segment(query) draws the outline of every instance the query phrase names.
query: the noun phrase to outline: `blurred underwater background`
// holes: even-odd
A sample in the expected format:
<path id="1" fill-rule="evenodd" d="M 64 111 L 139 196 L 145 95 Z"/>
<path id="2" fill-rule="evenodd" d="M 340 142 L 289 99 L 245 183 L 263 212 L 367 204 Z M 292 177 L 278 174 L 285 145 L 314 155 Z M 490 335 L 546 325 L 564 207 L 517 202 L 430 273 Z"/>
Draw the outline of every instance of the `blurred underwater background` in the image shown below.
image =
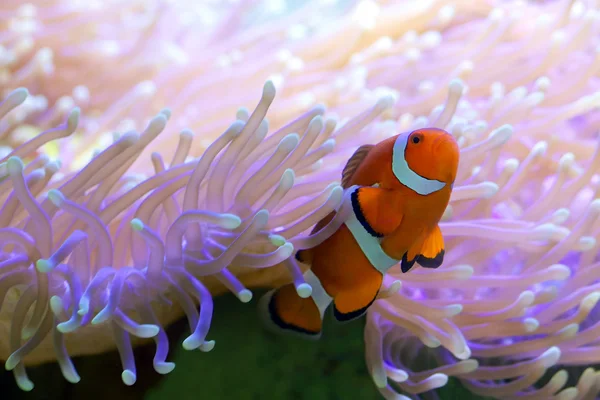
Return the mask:
<path id="1" fill-rule="evenodd" d="M 527 399 L 594 400 L 600 395 L 600 141 L 600 0 L 44 0 L 1 0 L 0 11 L 0 358 L 0 400 L 57 399 L 382 399 Z M 396 266 L 384 277 L 383 296 L 370 307 L 366 318 L 340 325 L 327 318 L 323 338 L 316 342 L 278 336 L 263 330 L 255 305 L 265 290 L 292 281 L 300 294 L 306 283 L 292 253 L 325 240 L 310 228 L 341 204 L 340 171 L 357 147 L 425 126 L 442 127 L 454 136 L 462 152 L 456 184 L 440 225 L 445 241 L 445 261 L 439 269 L 417 268 L 404 275 Z"/>

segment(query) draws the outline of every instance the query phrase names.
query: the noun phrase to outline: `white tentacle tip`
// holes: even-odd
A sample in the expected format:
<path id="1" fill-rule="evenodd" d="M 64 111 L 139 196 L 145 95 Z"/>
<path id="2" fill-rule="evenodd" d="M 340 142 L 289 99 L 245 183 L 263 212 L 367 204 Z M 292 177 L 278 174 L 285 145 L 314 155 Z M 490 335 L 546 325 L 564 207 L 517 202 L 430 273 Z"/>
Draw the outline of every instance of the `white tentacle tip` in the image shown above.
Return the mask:
<path id="1" fill-rule="evenodd" d="M 461 362 L 461 373 L 465 374 L 473 372 L 477 370 L 479 366 L 479 362 L 477 360 L 473 359 L 468 359 Z"/>
<path id="2" fill-rule="evenodd" d="M 484 199 L 488 199 L 492 197 L 498 192 L 499 188 L 499 187 L 496 183 L 488 181 L 479 184 L 479 185 L 482 189 L 482 196 Z"/>
<path id="3" fill-rule="evenodd" d="M 63 371 L 63 374 L 67 382 L 75 384 L 75 383 L 79 383 L 81 380 L 81 378 L 74 369 L 69 370 L 71 371 Z"/>
<path id="4" fill-rule="evenodd" d="M 294 184 L 295 178 L 295 174 L 293 169 L 289 168 L 284 171 L 280 180 L 280 187 L 284 190 L 288 191 L 287 190 L 291 189 Z"/>
<path id="5" fill-rule="evenodd" d="M 122 372 L 121 376 L 122 380 L 125 385 L 130 386 L 134 385 L 137 379 L 135 372 L 127 369 Z"/>
<path id="6" fill-rule="evenodd" d="M 534 156 L 540 156 L 546 153 L 546 152 L 548 148 L 548 143 L 545 141 L 540 141 L 535 144 L 531 150 L 531 155 Z"/>
<path id="7" fill-rule="evenodd" d="M 291 242 L 287 242 L 280 246 L 279 250 L 281 254 L 281 256 L 285 258 L 286 259 L 290 257 L 293 253 L 294 251 L 294 247 L 292 243 Z"/>
<path id="8" fill-rule="evenodd" d="M 526 332 L 530 333 L 536 331 L 540 325 L 539 321 L 537 319 L 533 318 L 525 318 L 523 321 L 524 327 Z"/>
<path id="9" fill-rule="evenodd" d="M 5 368 L 8 372 L 9 371 L 13 370 L 21 361 L 21 360 L 17 353 L 12 353 L 9 357 L 5 363 Z"/>
<path id="10" fill-rule="evenodd" d="M 6 100 L 13 104 L 17 106 L 23 103 L 29 95 L 29 93 L 27 89 L 21 87 L 14 90 L 7 96 Z"/>
<path id="11" fill-rule="evenodd" d="M 472 354 L 471 349 L 467 346 L 460 351 L 455 353 L 454 352 L 455 357 L 456 357 L 461 360 L 466 360 L 470 358 Z"/>
<path id="12" fill-rule="evenodd" d="M 561 351 L 558 347 L 554 346 L 553 346 L 540 355 L 539 359 L 543 359 L 544 361 L 544 365 L 548 368 L 554 366 L 559 360 L 561 355 Z"/>
<path id="13" fill-rule="evenodd" d="M 400 383 L 404 382 L 408 380 L 409 376 L 407 372 L 401 369 L 395 368 L 388 365 L 386 369 L 386 373 L 388 377 L 392 380 L 397 383 Z"/>
<path id="14" fill-rule="evenodd" d="M 387 383 L 387 378 L 386 374 L 382 371 L 377 370 L 373 369 L 371 374 L 373 381 L 378 388 L 381 389 L 387 387 L 388 381 Z"/>
<path id="15" fill-rule="evenodd" d="M 88 297 L 83 297 L 80 299 L 79 306 L 79 310 L 77 311 L 78 315 L 82 316 L 85 315 L 89 312 L 89 303 L 90 301 Z"/>
<path id="16" fill-rule="evenodd" d="M 199 346 L 199 350 L 203 352 L 209 352 L 213 350 L 215 346 L 215 341 L 213 340 L 208 340 L 210 341 L 205 341 Z"/>
<path id="17" fill-rule="evenodd" d="M 134 144 L 140 139 L 140 135 L 139 132 L 134 131 L 130 131 L 125 133 L 120 137 L 119 142 L 119 143 L 123 143 L 126 146 L 130 146 Z"/>
<path id="18" fill-rule="evenodd" d="M 105 307 L 91 320 L 91 325 L 96 325 L 104 322 L 110 318 L 112 314 L 109 310 L 109 309 Z"/>
<path id="19" fill-rule="evenodd" d="M 44 168 L 46 172 L 52 175 L 56 174 L 60 169 L 62 165 L 61 161 L 59 160 L 54 160 L 47 163 Z"/>
<path id="20" fill-rule="evenodd" d="M 550 223 L 544 223 L 533 228 L 534 232 L 540 235 L 540 239 L 547 239 L 549 238 L 557 231 L 558 227 L 557 225 Z"/>
<path id="21" fill-rule="evenodd" d="M 172 112 L 170 108 L 164 108 L 158 113 L 161 114 L 168 120 L 171 118 L 172 114 Z"/>
<path id="22" fill-rule="evenodd" d="M 402 282 L 399 280 L 394 280 L 390 286 L 386 289 L 386 293 L 387 292 L 391 295 L 398 293 L 401 290 L 402 286 Z"/>
<path id="23" fill-rule="evenodd" d="M 267 80 L 264 85 L 263 88 L 263 97 L 268 101 L 272 101 L 274 98 L 276 94 L 276 87 L 273 81 L 271 80 Z"/>
<path id="24" fill-rule="evenodd" d="M 154 364 L 154 368 L 156 372 L 162 375 L 164 375 L 168 374 L 173 371 L 175 367 L 175 363 L 169 362 L 157 362 L 155 363 Z"/>
<path id="25" fill-rule="evenodd" d="M 288 152 L 292 151 L 298 144 L 300 139 L 298 134 L 296 133 L 291 133 L 282 138 L 279 143 L 278 148 L 279 151 Z"/>
<path id="26" fill-rule="evenodd" d="M 245 107 L 240 107 L 236 112 L 236 119 L 243 121 L 247 120 L 249 117 L 249 110 Z"/>
<path id="27" fill-rule="evenodd" d="M 342 200 L 344 192 L 342 187 L 338 185 L 332 189 L 330 194 L 329 195 L 328 200 L 337 204 Z"/>
<path id="28" fill-rule="evenodd" d="M 452 271 L 456 273 L 456 275 L 455 275 L 457 279 L 469 279 L 474 273 L 474 269 L 472 266 L 468 265 L 459 265 L 461 266 L 454 267 Z"/>
<path id="29" fill-rule="evenodd" d="M 433 388 L 437 388 L 445 386 L 448 382 L 449 377 L 445 374 L 441 373 L 436 373 L 425 379 L 423 380 L 429 382 L 428 386 Z"/>
<path id="30" fill-rule="evenodd" d="M 377 102 L 375 105 L 375 109 L 380 112 L 382 112 L 389 108 L 390 108 L 394 105 L 395 101 L 393 96 L 389 95 L 387 95 L 377 100 Z"/>
<path id="31" fill-rule="evenodd" d="M 514 132 L 514 128 L 510 124 L 506 124 L 499 127 L 492 132 L 490 134 L 490 138 L 491 138 L 497 141 L 499 145 L 506 143 L 510 138 Z"/>
<path id="32" fill-rule="evenodd" d="M 271 234 L 270 236 L 269 234 L 269 242 L 275 246 L 280 247 L 284 245 L 287 241 L 283 236 L 275 234 Z"/>
<path id="33" fill-rule="evenodd" d="M 548 89 L 551 84 L 551 80 L 546 76 L 543 76 L 536 79 L 535 83 L 535 87 L 539 90 L 540 90 L 544 91 Z"/>
<path id="34" fill-rule="evenodd" d="M 17 156 L 12 156 L 7 160 L 6 164 L 8 171 L 9 175 L 16 175 L 22 173 L 22 172 L 24 168 L 24 164 L 21 158 Z"/>
<path id="35" fill-rule="evenodd" d="M 24 378 L 19 378 L 21 379 L 17 379 L 16 382 L 19 388 L 24 391 L 27 392 L 32 391 L 34 387 L 34 386 L 33 382 L 28 379 Z"/>
<path id="36" fill-rule="evenodd" d="M 47 273 L 51 271 L 54 267 L 54 263 L 46 259 L 38 259 L 35 264 L 38 271 L 42 273 Z"/>
<path id="37" fill-rule="evenodd" d="M 64 322 L 60 323 L 56 326 L 57 330 L 62 333 L 68 333 L 73 331 L 78 327 L 74 324 L 69 320 L 69 321 Z"/>
<path id="38" fill-rule="evenodd" d="M 452 80 L 451 80 L 449 84 L 449 92 L 454 95 L 462 95 L 463 91 L 464 91 L 465 85 L 463 81 L 460 79 L 456 78 Z"/>
<path id="39" fill-rule="evenodd" d="M 272 234 L 268 236 L 268 240 L 274 245 L 278 247 L 282 246 L 287 242 L 286 240 L 283 236 L 275 234 Z"/>
<path id="40" fill-rule="evenodd" d="M 309 129 L 313 129 L 316 131 L 321 131 L 322 127 L 323 129 L 324 121 L 322 115 L 316 115 L 316 116 L 312 118 L 309 124 Z"/>
<path id="41" fill-rule="evenodd" d="M 588 251 L 594 248 L 597 242 L 596 238 L 592 236 L 583 236 L 579 238 L 577 250 L 582 251 Z"/>
<path id="42" fill-rule="evenodd" d="M 48 198 L 56 207 L 60 207 L 65 201 L 65 197 L 59 190 L 55 189 L 51 189 L 47 194 Z"/>
<path id="43" fill-rule="evenodd" d="M 166 126 L 168 118 L 162 113 L 158 113 L 158 115 L 157 115 L 151 119 L 146 130 L 157 132 L 155 131 L 162 131 Z"/>
<path id="44" fill-rule="evenodd" d="M 570 338 L 576 335 L 579 330 L 580 326 L 576 323 L 572 323 L 559 330 L 555 335 L 556 336 L 560 336 L 564 338 Z"/>
<path id="45" fill-rule="evenodd" d="M 37 332 L 37 328 L 36 327 L 28 326 L 23 329 L 21 336 L 22 340 L 27 340 L 31 338 Z"/>
<path id="46" fill-rule="evenodd" d="M 235 229 L 239 227 L 241 225 L 242 221 L 240 217 L 234 214 L 224 213 L 226 214 L 221 214 L 220 218 L 219 225 L 225 229 Z"/>
<path id="47" fill-rule="evenodd" d="M 463 309 L 463 306 L 460 304 L 453 304 L 445 307 L 446 315 L 449 317 L 453 317 L 461 313 Z"/>
<path id="48" fill-rule="evenodd" d="M 571 272 L 570 268 L 565 265 L 561 264 L 555 264 L 550 266 L 549 266 L 547 270 L 547 271 L 554 276 L 552 276 L 554 280 L 565 280 L 569 278 L 571 274 Z"/>
<path id="49" fill-rule="evenodd" d="M 312 294 L 312 288 L 310 284 L 306 283 L 301 283 L 296 287 L 296 291 L 299 297 L 303 298 L 307 298 L 311 296 Z"/>
<path id="50" fill-rule="evenodd" d="M 194 133 L 189 129 L 186 128 L 181 131 L 179 135 L 182 139 L 191 139 L 194 137 Z"/>
<path id="51" fill-rule="evenodd" d="M 193 350 L 199 347 L 201 344 L 197 338 L 192 334 L 182 342 L 182 347 L 186 350 Z"/>
<path id="52" fill-rule="evenodd" d="M 156 336 L 160 331 L 160 327 L 154 324 L 141 324 L 136 330 L 136 335 L 141 338 L 152 338 Z"/>
<path id="53" fill-rule="evenodd" d="M 560 208 L 555 211 L 552 216 L 552 219 L 555 224 L 560 225 L 565 222 L 566 222 L 570 215 L 570 210 L 566 208 Z"/>
<path id="54" fill-rule="evenodd" d="M 505 161 L 503 165 L 503 170 L 507 173 L 512 174 L 516 171 L 519 166 L 520 163 L 518 159 L 514 158 L 510 158 Z"/>
<path id="55" fill-rule="evenodd" d="M 72 109 L 67 119 L 67 127 L 70 132 L 73 132 L 77 127 L 78 126 L 81 113 L 81 111 L 79 107 L 75 107 L 77 108 Z"/>
<path id="56" fill-rule="evenodd" d="M 321 148 L 328 152 L 334 151 L 333 150 L 336 144 L 336 140 L 333 138 L 328 138 L 321 146 Z"/>
<path id="57" fill-rule="evenodd" d="M 131 228 L 135 231 L 142 231 L 144 228 L 144 223 L 139 219 L 137 218 L 135 218 L 131 220 L 130 223 Z"/>
<path id="58" fill-rule="evenodd" d="M 239 136 L 245 125 L 245 122 L 241 120 L 235 120 L 230 126 L 228 130 L 228 132 L 231 136 L 233 138 Z"/>
<path id="59" fill-rule="evenodd" d="M 532 291 L 528 290 L 526 290 L 519 295 L 518 300 L 519 303 L 525 306 L 531 305 L 534 301 L 535 299 L 535 295 Z"/>
<path id="60" fill-rule="evenodd" d="M 251 291 L 247 289 L 241 289 L 237 294 L 238 299 L 243 303 L 247 303 L 251 301 L 253 297 L 253 295 Z"/>
<path id="61" fill-rule="evenodd" d="M 64 309 L 64 303 L 61 297 L 55 295 L 50 298 L 50 308 L 54 315 L 58 316 Z"/>
<path id="62" fill-rule="evenodd" d="M 600 212 L 600 199 L 595 199 L 590 203 L 589 207 L 589 211 L 594 212 Z"/>
<path id="63" fill-rule="evenodd" d="M 262 209 L 256 213 L 253 219 L 253 222 L 255 222 L 260 225 L 265 225 L 268 221 L 270 215 L 268 210 L 264 209 Z"/>
<path id="64" fill-rule="evenodd" d="M 319 103 L 312 107 L 310 112 L 312 113 L 319 114 L 324 114 L 327 108 L 324 103 Z"/>
<path id="65" fill-rule="evenodd" d="M 584 298 L 581 302 L 580 308 L 581 307 L 587 310 L 590 310 L 594 308 L 600 299 L 600 292 L 596 291 L 591 293 L 584 297 Z"/>

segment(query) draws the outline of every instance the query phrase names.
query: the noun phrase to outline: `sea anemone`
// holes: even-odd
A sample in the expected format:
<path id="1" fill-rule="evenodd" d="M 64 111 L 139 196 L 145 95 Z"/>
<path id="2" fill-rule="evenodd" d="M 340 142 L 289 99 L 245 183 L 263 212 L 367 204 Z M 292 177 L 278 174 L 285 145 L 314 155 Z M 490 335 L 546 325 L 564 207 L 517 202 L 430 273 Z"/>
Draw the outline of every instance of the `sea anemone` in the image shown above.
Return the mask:
<path id="1" fill-rule="evenodd" d="M 595 364 L 600 361 L 598 308 L 598 237 L 600 226 L 599 176 L 600 150 L 598 123 L 600 100 L 600 83 L 598 79 L 600 15 L 591 5 L 588 10 L 578 1 L 562 13 L 534 15 L 540 8 L 522 4 L 514 9 L 494 10 L 486 21 L 468 22 L 448 31 L 443 40 L 449 42 L 427 55 L 427 64 L 401 74 L 422 82 L 443 65 L 469 71 L 467 96 L 447 115 L 448 108 L 414 120 L 402 116 L 395 131 L 436 124 L 453 132 L 461 146 L 460 170 L 451 202 L 440 225 L 447 242 L 444 266 L 438 270 L 421 269 L 407 275 L 393 268 L 385 279 L 391 284 L 396 279 L 403 281 L 399 291 L 375 303 L 370 310 L 366 329 L 367 359 L 374 380 L 386 399 L 405 399 L 398 391 L 414 395 L 444 386 L 451 375 L 457 377 L 475 394 L 501 399 L 518 398 L 592 399 L 600 393 L 600 375 L 591 367 L 582 372 L 568 367 Z M 435 368 L 425 367 L 414 360 L 432 357 Z M 477 193 L 480 199 L 467 201 L 462 196 Z M 514 40 L 524 34 L 527 39 Z"/>
<path id="2" fill-rule="evenodd" d="M 166 126 L 171 113 L 166 109 L 150 120 L 142 134 L 132 131 L 115 136 L 115 142 L 97 154 L 78 172 L 58 175 L 60 163 L 42 154 L 25 164 L 23 160 L 48 141 L 74 134 L 78 126 L 79 110 L 74 108 L 62 126 L 42 134 L 11 151 L 0 162 L 4 187 L 1 234 L 3 249 L 0 271 L 0 298 L 4 299 L 2 335 L 11 339 L 1 348 L 6 368 L 13 371 L 19 386 L 26 391 L 33 387 L 24 370 L 24 362 L 34 363 L 56 357 L 65 378 L 73 383 L 79 380 L 66 349 L 70 347 L 72 354 L 103 351 L 111 345 L 99 338 L 112 333 L 123 363 L 122 381 L 131 386 L 137 378 L 130 336 L 155 339 L 157 348 L 153 368 L 162 375 L 171 371 L 175 365 L 165 361 L 169 348 L 163 326 L 174 318 L 173 305 L 181 306 L 189 321 L 191 334 L 183 343 L 184 349 L 210 351 L 216 342 L 206 339 L 212 315 L 212 297 L 202 278 L 213 277 L 243 302 L 250 302 L 252 294 L 239 279 L 253 280 L 254 286 L 261 281 L 260 270 L 287 261 L 295 248 L 310 247 L 327 236 L 328 229 L 306 237 L 301 234 L 339 205 L 343 191 L 337 184 L 311 178 L 312 165 L 333 149 L 336 137 L 352 136 L 391 103 L 386 98 L 335 132 L 335 124 L 322 118 L 324 107 L 317 106 L 269 135 L 265 116 L 276 92 L 270 81 L 265 84 L 260 101 L 251 115 L 242 110 L 228 129 L 208 147 L 200 158 L 186 161 L 193 136 L 189 131 L 181 132 L 176 152 L 167 167 L 159 153 L 150 154 L 156 174 L 138 181 L 125 174 L 144 149 Z M 310 288 L 303 280 L 298 264 L 286 262 L 301 296 L 310 296 Z M 26 89 L 16 89 L 0 106 L 4 114 L 26 100 Z M 80 341 L 85 337 L 87 342 L 98 343 L 91 348 Z M 53 345 L 55 354 L 51 355 L 45 347 Z M 198 312 L 193 302 L 201 303 Z"/>
<path id="3" fill-rule="evenodd" d="M 194 7 L 186 2 L 50 2 L 37 6 L 8 0 L 0 25 L 0 87 L 8 95 L 0 110 L 6 116 L 0 126 L 4 207 L 0 216 L 5 237 L 0 286 L 4 300 L 0 322 L 0 353 L 24 390 L 32 388 L 22 365 L 57 358 L 68 381 L 79 380 L 66 353 L 87 354 L 106 350 L 116 343 L 123 360 L 123 381 L 131 385 L 136 379 L 131 347 L 137 337 L 154 337 L 157 344 L 155 368 L 160 374 L 170 371 L 163 327 L 179 315 L 178 304 L 187 315 L 192 333 L 183 347 L 208 351 L 215 343 L 206 339 L 213 295 L 227 287 L 243 301 L 252 299 L 248 287 L 277 284 L 292 277 L 301 296 L 310 293 L 290 253 L 323 239 L 335 225 L 314 236 L 305 236 L 313 224 L 338 205 L 341 191 L 337 185 L 344 162 L 359 144 L 376 142 L 397 132 L 433 125 L 454 133 L 462 149 L 458 181 L 441 227 L 446 239 L 446 260 L 439 270 L 389 271 L 381 298 L 369 311 L 365 333 L 368 366 L 384 398 L 401 399 L 443 386 L 454 375 L 474 392 L 497 398 L 594 398 L 600 391 L 600 376 L 593 370 L 559 369 L 598 363 L 597 261 L 600 202 L 594 199 L 600 184 L 598 138 L 600 26 L 597 1 L 530 2 L 520 1 L 361 1 L 357 3 L 326 1 L 317 7 L 310 1 L 286 15 L 272 18 L 284 8 L 271 0 L 266 8 L 246 0 L 227 8 L 214 1 Z M 414 364 L 417 354 L 435 357 L 434 370 Z M 251 103 L 265 79 L 262 98 L 252 113 L 238 106 Z M 160 134 L 170 118 L 168 126 L 180 135 Z M 167 167 L 160 154 L 173 154 Z M 67 121 L 57 129 L 49 129 L 63 118 Z"/>

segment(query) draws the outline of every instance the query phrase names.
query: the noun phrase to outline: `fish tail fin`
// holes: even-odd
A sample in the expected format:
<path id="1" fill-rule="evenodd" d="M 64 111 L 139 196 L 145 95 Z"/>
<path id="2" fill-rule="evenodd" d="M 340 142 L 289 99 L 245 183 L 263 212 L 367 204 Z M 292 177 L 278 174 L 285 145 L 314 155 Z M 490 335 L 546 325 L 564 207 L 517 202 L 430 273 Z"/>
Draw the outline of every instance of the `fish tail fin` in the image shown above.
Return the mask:
<path id="1" fill-rule="evenodd" d="M 261 316 L 266 326 L 272 331 L 289 333 L 293 335 L 316 340 L 321 337 L 322 323 L 322 319 L 320 311 L 312 297 L 302 298 L 297 294 L 294 284 L 290 283 L 279 288 L 268 292 L 260 299 L 259 308 Z"/>

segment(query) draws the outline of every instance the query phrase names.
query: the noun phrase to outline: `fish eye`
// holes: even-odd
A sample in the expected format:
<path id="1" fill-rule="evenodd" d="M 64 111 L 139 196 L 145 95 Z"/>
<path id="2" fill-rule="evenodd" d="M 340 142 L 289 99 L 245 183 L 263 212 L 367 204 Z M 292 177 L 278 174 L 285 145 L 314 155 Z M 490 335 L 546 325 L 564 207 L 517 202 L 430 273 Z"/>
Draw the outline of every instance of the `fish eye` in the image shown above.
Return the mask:
<path id="1" fill-rule="evenodd" d="M 421 142 L 422 140 L 422 135 L 418 134 L 414 134 L 411 139 L 412 143 L 417 144 Z"/>

